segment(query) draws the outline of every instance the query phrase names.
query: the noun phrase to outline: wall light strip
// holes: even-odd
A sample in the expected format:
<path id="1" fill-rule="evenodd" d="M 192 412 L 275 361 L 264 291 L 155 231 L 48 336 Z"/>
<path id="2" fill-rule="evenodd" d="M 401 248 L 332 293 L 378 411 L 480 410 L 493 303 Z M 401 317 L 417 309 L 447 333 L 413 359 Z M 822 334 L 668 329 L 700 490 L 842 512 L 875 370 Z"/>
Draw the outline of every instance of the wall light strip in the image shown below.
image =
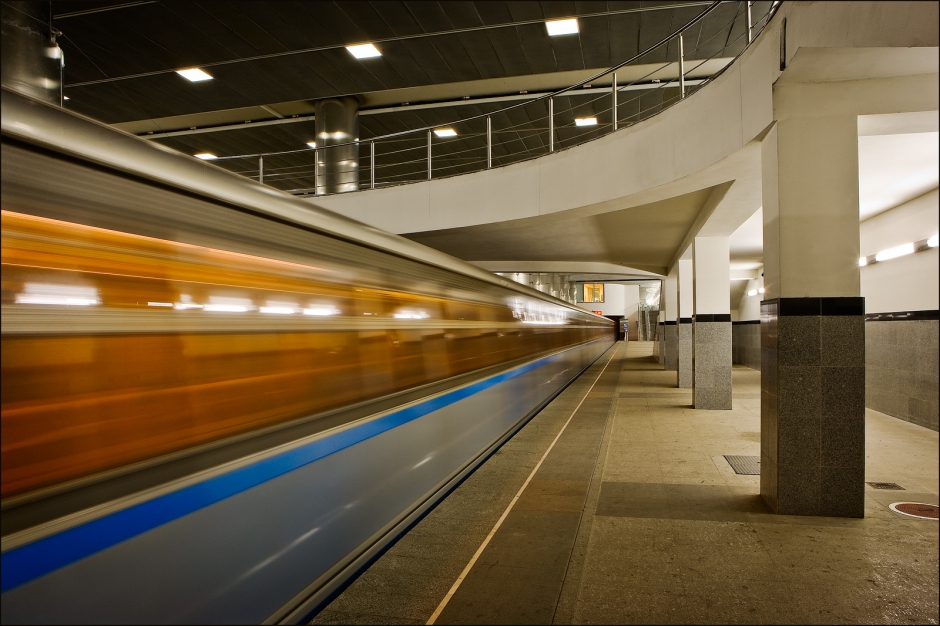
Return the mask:
<path id="1" fill-rule="evenodd" d="M 859 267 L 863 267 L 877 263 L 882 262 L 937 247 L 938 243 L 938 235 L 935 235 L 930 238 L 913 242 L 907 243 L 881 251 L 876 254 L 858 258 L 858 263 Z"/>

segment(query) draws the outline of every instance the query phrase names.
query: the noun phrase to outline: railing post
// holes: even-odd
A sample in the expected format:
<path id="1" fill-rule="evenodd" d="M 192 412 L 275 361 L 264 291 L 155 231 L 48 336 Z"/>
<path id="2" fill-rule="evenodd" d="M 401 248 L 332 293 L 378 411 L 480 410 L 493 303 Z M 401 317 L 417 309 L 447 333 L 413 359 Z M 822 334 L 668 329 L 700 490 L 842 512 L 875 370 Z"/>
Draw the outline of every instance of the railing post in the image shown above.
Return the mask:
<path id="1" fill-rule="evenodd" d="M 616 131 L 618 126 L 617 93 L 617 74 L 615 71 L 612 75 L 612 130 Z"/>
<path id="2" fill-rule="evenodd" d="M 680 99 L 685 98 L 685 88 L 684 65 L 684 52 L 683 35 L 681 32 L 678 37 L 679 66 L 680 82 Z"/>
<path id="3" fill-rule="evenodd" d="M 548 102 L 549 106 L 549 111 L 548 115 L 549 121 L 549 145 L 550 153 L 554 151 L 554 124 L 553 115 L 554 107 L 553 105 L 554 101 L 553 97 L 550 97 Z"/>
<path id="4" fill-rule="evenodd" d="M 370 188 L 375 189 L 376 172 L 375 151 L 375 141 L 370 141 L 370 155 L 371 175 Z"/>
<path id="5" fill-rule="evenodd" d="M 751 43 L 753 39 L 753 34 L 752 11 L 752 2 L 749 0 L 747 3 L 747 27 L 748 43 Z"/>
<path id="6" fill-rule="evenodd" d="M 487 169 L 491 169 L 492 165 L 492 142 L 491 121 L 491 117 L 487 116 L 486 138 L 487 146 Z"/>
<path id="7" fill-rule="evenodd" d="M 315 149 L 314 152 L 315 161 L 314 176 L 314 185 L 315 193 L 314 195 L 319 196 L 319 180 L 318 182 L 319 174 L 319 161 L 318 154 L 319 150 Z"/>
<path id="8" fill-rule="evenodd" d="M 428 166 L 427 175 L 427 179 L 430 180 L 432 179 L 432 131 L 428 129 L 427 136 L 427 160 Z"/>
<path id="9" fill-rule="evenodd" d="M 263 172 L 264 168 L 263 161 L 263 156 L 259 156 L 259 183 L 263 184 L 263 178 L 264 174 Z"/>

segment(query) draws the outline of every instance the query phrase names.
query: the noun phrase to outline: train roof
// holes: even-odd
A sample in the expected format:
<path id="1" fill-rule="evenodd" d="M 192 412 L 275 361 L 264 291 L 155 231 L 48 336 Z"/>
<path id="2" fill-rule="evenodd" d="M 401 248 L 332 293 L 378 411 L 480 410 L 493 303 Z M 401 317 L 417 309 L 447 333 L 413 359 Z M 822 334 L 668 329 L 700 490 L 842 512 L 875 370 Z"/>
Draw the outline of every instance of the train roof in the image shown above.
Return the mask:
<path id="1" fill-rule="evenodd" d="M 2 135 L 95 164 L 230 205 L 238 206 L 272 218 L 296 224 L 327 235 L 468 276 L 540 299 L 588 313 L 593 313 L 516 282 L 500 277 L 454 257 L 399 236 L 328 210 L 284 192 L 240 176 L 206 162 L 142 139 L 81 115 L 6 89 L 2 87 Z"/>

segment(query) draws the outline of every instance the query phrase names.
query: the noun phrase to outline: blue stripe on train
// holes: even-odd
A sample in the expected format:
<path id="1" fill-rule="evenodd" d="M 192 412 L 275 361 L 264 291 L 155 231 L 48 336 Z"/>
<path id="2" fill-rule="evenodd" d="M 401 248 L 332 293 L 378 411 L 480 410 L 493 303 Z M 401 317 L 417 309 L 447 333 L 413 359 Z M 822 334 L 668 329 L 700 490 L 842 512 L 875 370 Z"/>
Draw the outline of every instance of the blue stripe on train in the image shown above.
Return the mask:
<path id="1" fill-rule="evenodd" d="M 522 366 L 371 421 L 360 424 L 280 454 L 91 521 L 8 551 L 0 556 L 0 591 L 5 592 L 153 529 L 280 476 L 339 451 L 469 397 L 488 388 L 532 370 L 561 356 L 557 354 Z"/>

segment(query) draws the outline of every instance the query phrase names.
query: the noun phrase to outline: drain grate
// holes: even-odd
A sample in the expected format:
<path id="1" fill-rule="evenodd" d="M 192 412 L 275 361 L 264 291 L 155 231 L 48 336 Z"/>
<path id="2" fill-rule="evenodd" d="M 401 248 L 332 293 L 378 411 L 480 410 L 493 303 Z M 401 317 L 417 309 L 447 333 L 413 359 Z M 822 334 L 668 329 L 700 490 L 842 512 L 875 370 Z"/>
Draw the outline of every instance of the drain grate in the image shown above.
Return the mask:
<path id="1" fill-rule="evenodd" d="M 895 483 L 879 482 L 868 482 L 867 484 L 874 489 L 883 490 L 906 490 L 899 485 Z"/>
<path id="2" fill-rule="evenodd" d="M 734 470 L 736 474 L 743 475 L 760 475 L 760 456 L 732 455 L 724 455 L 724 457 Z"/>
<path id="3" fill-rule="evenodd" d="M 894 511 L 903 515 L 921 519 L 938 520 L 938 505 L 921 503 L 903 502 L 890 504 L 889 508 Z"/>

